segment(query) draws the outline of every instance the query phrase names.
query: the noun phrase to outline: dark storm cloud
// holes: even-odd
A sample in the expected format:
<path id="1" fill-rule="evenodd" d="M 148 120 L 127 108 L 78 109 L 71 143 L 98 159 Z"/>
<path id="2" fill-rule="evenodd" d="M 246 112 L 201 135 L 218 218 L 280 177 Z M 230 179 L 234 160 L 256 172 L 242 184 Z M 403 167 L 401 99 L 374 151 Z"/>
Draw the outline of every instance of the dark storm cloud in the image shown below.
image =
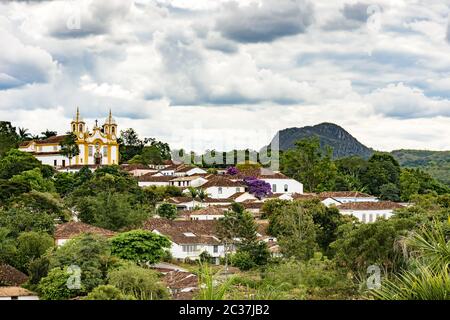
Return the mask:
<path id="1" fill-rule="evenodd" d="M 246 43 L 271 42 L 281 37 L 299 34 L 305 32 L 308 26 L 312 24 L 314 12 L 312 5 L 308 2 L 301 0 L 264 0 L 260 6 L 256 3 L 246 6 L 239 6 L 237 2 L 227 3 L 224 8 L 224 13 L 216 22 L 216 29 L 225 37 L 234 41 Z"/>

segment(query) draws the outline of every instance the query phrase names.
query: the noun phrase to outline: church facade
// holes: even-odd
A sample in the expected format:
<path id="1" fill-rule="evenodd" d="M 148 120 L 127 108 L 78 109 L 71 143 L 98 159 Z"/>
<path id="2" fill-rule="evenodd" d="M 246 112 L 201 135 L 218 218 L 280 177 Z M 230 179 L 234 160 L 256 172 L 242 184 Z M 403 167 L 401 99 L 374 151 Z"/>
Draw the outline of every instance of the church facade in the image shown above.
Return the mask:
<path id="1" fill-rule="evenodd" d="M 33 140 L 25 142 L 19 146 L 19 150 L 31 153 L 44 164 L 56 167 L 85 166 L 111 165 L 119 163 L 119 146 L 117 140 L 118 131 L 116 121 L 112 118 L 111 110 L 103 125 L 99 126 L 97 120 L 91 132 L 84 121 L 80 116 L 78 107 L 76 114 L 70 125 L 70 130 L 77 138 L 76 142 L 79 148 L 79 154 L 71 159 L 61 154 L 61 148 L 60 144 L 67 135 L 54 136 L 43 140 Z"/>

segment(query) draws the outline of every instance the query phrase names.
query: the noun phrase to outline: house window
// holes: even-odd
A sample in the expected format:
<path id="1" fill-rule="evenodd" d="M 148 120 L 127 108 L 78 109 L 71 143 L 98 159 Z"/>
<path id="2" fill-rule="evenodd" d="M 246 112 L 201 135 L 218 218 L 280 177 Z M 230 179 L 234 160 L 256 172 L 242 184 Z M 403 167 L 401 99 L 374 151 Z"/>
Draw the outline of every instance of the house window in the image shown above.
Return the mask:
<path id="1" fill-rule="evenodd" d="M 56 168 L 57 164 L 57 160 L 54 160 L 54 165 Z"/>
<path id="2" fill-rule="evenodd" d="M 272 186 L 272 190 L 275 194 L 277 187 L 276 189 L 276 184 L 273 184 Z"/>
<path id="3" fill-rule="evenodd" d="M 182 251 L 187 253 L 191 253 L 197 251 L 197 246 L 195 245 L 182 245 Z"/>
<path id="4" fill-rule="evenodd" d="M 65 167 L 65 160 L 62 160 L 62 167 Z"/>
<path id="5" fill-rule="evenodd" d="M 387 218 L 386 214 L 384 214 L 382 215 L 385 220 Z"/>
<path id="6" fill-rule="evenodd" d="M 213 250 L 214 253 L 218 253 L 218 245 L 214 245 Z"/>
<path id="7" fill-rule="evenodd" d="M 88 156 L 89 154 L 89 156 L 93 156 L 93 146 L 89 146 Z"/>
<path id="8" fill-rule="evenodd" d="M 288 186 L 286 183 L 284 186 L 284 192 L 288 192 Z"/>
<path id="9" fill-rule="evenodd" d="M 238 186 L 236 189 L 237 194 L 238 193 L 240 192 L 240 188 Z"/>
<path id="10" fill-rule="evenodd" d="M 369 214 L 369 222 L 373 222 L 373 214 Z"/>
<path id="11" fill-rule="evenodd" d="M 364 212 L 362 215 L 362 219 L 361 219 L 364 224 L 366 221 L 366 215 Z"/>
<path id="12" fill-rule="evenodd" d="M 103 156 L 106 157 L 108 156 L 108 147 L 104 146 L 106 147 L 103 147 Z"/>
<path id="13" fill-rule="evenodd" d="M 218 194 L 222 194 L 222 187 L 219 187 L 218 190 Z"/>
<path id="14" fill-rule="evenodd" d="M 53 146 L 53 150 L 56 151 L 57 151 L 57 146 Z"/>

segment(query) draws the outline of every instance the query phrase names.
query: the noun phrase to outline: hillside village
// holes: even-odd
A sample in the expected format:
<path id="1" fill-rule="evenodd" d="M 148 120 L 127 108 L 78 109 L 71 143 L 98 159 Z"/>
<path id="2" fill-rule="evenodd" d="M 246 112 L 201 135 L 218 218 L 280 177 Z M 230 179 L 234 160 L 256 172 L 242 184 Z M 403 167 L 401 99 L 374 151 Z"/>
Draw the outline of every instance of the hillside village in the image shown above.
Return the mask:
<path id="1" fill-rule="evenodd" d="M 34 233 L 46 223 L 53 242 L 31 257 L 31 261 L 19 262 L 14 257 L 15 248 L 0 257 L 0 299 L 49 299 L 80 298 L 80 294 L 70 292 L 60 296 L 47 292 L 45 284 L 51 276 L 48 267 L 33 266 L 33 261 L 43 261 L 58 268 L 50 270 L 56 274 L 69 266 L 60 261 L 69 259 L 63 257 L 85 242 L 112 241 L 111 255 L 137 263 L 132 268 L 148 268 L 159 274 L 150 283 L 158 283 L 158 289 L 153 288 L 151 299 L 192 299 L 198 297 L 202 289 L 200 276 L 192 266 L 210 264 L 223 280 L 245 271 L 257 269 L 275 261 L 274 268 L 286 259 L 311 260 L 323 267 L 330 262 L 324 256 L 342 255 L 359 243 L 347 243 L 355 225 L 362 231 L 365 225 L 392 224 L 392 230 L 400 230 L 397 212 L 401 212 L 402 219 L 409 212 L 416 212 L 422 200 L 413 197 L 392 199 L 358 190 L 313 190 L 309 184 L 306 193 L 304 182 L 256 164 L 247 164 L 212 169 L 178 162 L 168 159 L 152 163 L 119 160 L 120 144 L 118 127 L 110 112 L 103 125 L 99 126 L 97 121 L 90 132 L 77 109 L 76 115 L 70 125 L 71 131 L 63 136 L 54 135 L 43 139 L 26 139 L 0 158 L 0 169 L 5 170 L 2 201 L 4 216 L 0 221 L 16 227 L 5 226 L 2 247 L 14 242 L 6 228 L 18 228 L 19 240 L 22 232 Z M 52 213 L 52 223 L 40 221 L 41 227 L 28 220 L 24 229 L 14 224 L 20 209 L 35 215 L 41 210 Z M 353 298 L 356 293 L 354 285 L 340 275 L 332 274 L 346 285 Z M 105 280 L 91 279 L 101 290 L 119 290 L 113 285 L 105 289 Z M 93 284 L 90 289 L 79 290 L 89 297 L 98 288 Z M 439 197 L 446 192 L 437 192 L 432 201 L 449 201 Z M 120 222 L 122 212 L 126 212 L 129 222 Z M 341 257 L 340 261 L 348 266 L 358 261 L 345 262 L 348 257 Z M 126 300 L 126 289 L 116 294 Z M 104 208 L 106 217 L 95 217 Z M 388 236 L 377 241 L 394 241 Z M 78 265 L 77 258 L 72 256 L 69 260 Z M 44 268 L 43 274 L 36 275 L 37 269 Z M 41 239 L 41 234 L 26 234 Z M 444 204 L 434 210 L 446 210 Z M 369 264 L 364 261 L 356 270 Z M 390 260 L 384 268 L 391 270 Z M 9 263 L 23 267 L 20 271 Z M 349 230 L 338 228 L 346 224 Z M 95 197 L 105 195 L 109 200 Z M 148 240 L 148 252 L 144 248 Z M 64 205 L 58 198 L 64 198 Z"/>

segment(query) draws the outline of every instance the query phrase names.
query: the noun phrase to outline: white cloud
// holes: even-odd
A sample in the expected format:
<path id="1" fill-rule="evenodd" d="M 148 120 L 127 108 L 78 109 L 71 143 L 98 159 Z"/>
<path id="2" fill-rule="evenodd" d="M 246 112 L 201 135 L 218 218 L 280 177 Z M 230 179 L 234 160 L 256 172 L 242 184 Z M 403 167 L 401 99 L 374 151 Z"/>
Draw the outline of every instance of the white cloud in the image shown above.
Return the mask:
<path id="1" fill-rule="evenodd" d="M 0 53 L 0 118 L 10 120 L 37 133 L 49 128 L 64 132 L 76 107 L 80 107 L 85 118 L 91 123 L 96 119 L 103 119 L 111 107 L 121 128 L 134 126 L 141 135 L 158 137 L 176 147 L 189 148 L 192 141 L 201 143 L 198 149 L 260 147 L 268 142 L 277 130 L 288 127 L 310 125 L 326 121 L 341 125 L 369 146 L 386 150 L 404 147 L 449 149 L 450 123 L 450 45 L 447 40 L 449 7 L 441 1 L 375 1 L 382 9 L 379 16 L 380 28 L 374 31 L 369 28 L 364 9 L 373 2 L 350 0 L 344 2 L 287 0 L 201 1 L 166 0 L 60 1 L 0 1 L 0 41 L 4 44 Z M 80 29 L 67 29 L 67 22 L 79 13 Z"/>

